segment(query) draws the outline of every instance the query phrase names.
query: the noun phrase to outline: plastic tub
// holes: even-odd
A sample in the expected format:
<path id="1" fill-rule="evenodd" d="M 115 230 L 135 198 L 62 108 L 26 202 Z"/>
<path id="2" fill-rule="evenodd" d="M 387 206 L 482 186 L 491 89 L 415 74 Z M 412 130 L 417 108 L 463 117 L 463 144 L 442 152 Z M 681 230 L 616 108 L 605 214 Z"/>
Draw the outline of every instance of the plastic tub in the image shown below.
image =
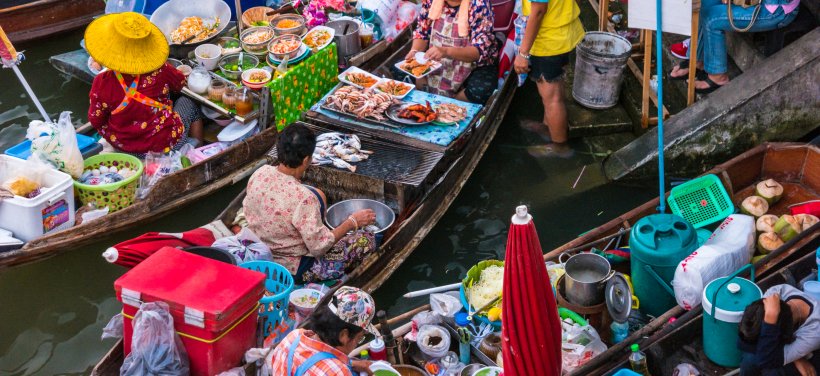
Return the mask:
<path id="1" fill-rule="evenodd" d="M 263 320 L 263 336 L 266 337 L 279 325 L 283 322 L 288 313 L 289 296 L 294 286 L 294 281 L 289 271 L 284 267 L 276 263 L 267 261 L 252 261 L 241 264 L 240 267 L 251 270 L 261 272 L 266 275 L 265 286 L 266 291 L 263 297 L 258 301 L 261 305 L 259 315 L 261 320 Z"/>
<path id="2" fill-rule="evenodd" d="M 429 359 L 434 359 L 443 357 L 449 351 L 451 342 L 450 333 L 444 328 L 438 325 L 424 325 L 419 328 L 417 339 L 417 344 L 422 353 Z M 430 341 L 430 338 L 439 337 L 440 341 Z"/>
<path id="3" fill-rule="evenodd" d="M 302 289 L 297 289 L 291 292 L 289 299 L 290 304 L 294 305 L 294 311 L 302 318 L 308 317 L 314 310 L 323 297 L 323 293 L 317 290 L 308 288 L 300 288 Z M 316 303 L 312 305 L 303 301 L 303 298 L 309 298 L 311 297 L 316 299 Z"/>
<path id="4" fill-rule="evenodd" d="M 31 199 L 17 196 L 3 200 L 0 206 L 0 227 L 11 231 L 14 237 L 25 242 L 33 240 L 49 233 L 69 228 L 74 225 L 75 217 L 75 203 L 71 176 L 62 172 L 52 169 L 48 169 L 48 173 L 43 177 L 41 193 L 37 196 Z M 0 182 L 15 177 L 6 175 L 13 169 L 24 167 L 29 162 L 5 155 L 0 155 Z"/>
<path id="5" fill-rule="evenodd" d="M 143 164 L 139 159 L 131 155 L 122 153 L 111 153 L 107 154 L 97 155 L 84 160 L 84 169 L 94 169 L 104 166 L 110 167 L 114 166 L 119 169 L 126 168 L 137 171 L 134 175 L 119 182 L 110 184 L 94 185 L 87 185 L 74 180 L 74 185 L 81 201 L 84 205 L 92 202 L 99 208 L 108 207 L 110 213 L 123 209 L 131 205 L 134 201 L 140 177 L 143 171 Z"/>
<path id="6" fill-rule="evenodd" d="M 76 137 L 79 148 L 84 158 L 86 158 L 99 152 L 97 148 L 98 144 L 94 138 L 85 135 L 77 134 Z M 11 147 L 5 151 L 5 154 L 21 159 L 26 160 L 31 154 L 31 140 L 26 140 L 16 145 Z"/>

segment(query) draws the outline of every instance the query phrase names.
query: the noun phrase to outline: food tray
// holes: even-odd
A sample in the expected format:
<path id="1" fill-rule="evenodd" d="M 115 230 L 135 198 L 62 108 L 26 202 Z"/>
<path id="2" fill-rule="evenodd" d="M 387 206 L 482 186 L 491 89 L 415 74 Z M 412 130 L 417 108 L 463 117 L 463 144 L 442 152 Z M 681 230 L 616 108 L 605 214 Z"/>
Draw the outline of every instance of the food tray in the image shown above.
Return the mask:
<path id="1" fill-rule="evenodd" d="M 381 121 L 375 119 L 369 118 L 361 118 L 351 113 L 334 108 L 335 107 L 328 106 L 327 102 L 327 98 L 344 85 L 337 85 L 329 95 L 321 100 L 319 107 L 322 109 L 336 113 L 341 114 L 366 123 L 381 126 L 396 128 L 401 128 L 400 125 L 391 123 L 389 120 Z"/>
<path id="2" fill-rule="evenodd" d="M 409 119 L 405 119 L 398 116 L 399 111 L 403 109 L 408 106 L 415 105 L 421 105 L 420 103 L 410 102 L 403 102 L 391 105 L 385 112 L 385 115 L 391 120 L 402 125 L 415 126 L 428 124 L 432 121 L 419 122 Z"/>
<path id="3" fill-rule="evenodd" d="M 403 72 L 416 79 L 420 79 L 425 77 L 431 73 L 436 71 L 442 67 L 442 64 L 439 62 L 434 62 L 430 70 L 419 76 L 414 75 L 410 72 L 406 70 L 403 69 L 402 66 L 405 62 L 405 60 L 401 60 L 394 65 L 397 69 Z"/>
<path id="4" fill-rule="evenodd" d="M 254 99 L 254 110 L 245 116 L 240 116 L 236 114 L 234 110 L 227 110 L 220 101 L 213 101 L 209 99 L 207 93 L 203 94 L 197 94 L 186 87 L 183 88 L 183 94 L 217 111 L 221 114 L 231 117 L 243 124 L 255 119 L 259 117 L 260 95 L 256 92 L 251 92 Z M 210 72 L 211 74 L 212 80 L 217 79 L 235 87 L 241 87 L 240 85 L 222 76 L 215 72 Z"/>
<path id="5" fill-rule="evenodd" d="M 349 68 L 340 74 L 337 78 L 342 82 L 360 89 L 365 89 L 365 87 L 361 85 L 356 84 L 346 79 L 347 75 L 354 73 L 362 73 L 372 77 L 377 81 L 373 86 L 377 84 L 380 79 L 379 77 L 373 74 L 354 66 Z"/>
<path id="6" fill-rule="evenodd" d="M 401 100 L 405 98 L 408 95 L 415 89 L 415 85 L 408 83 L 387 78 L 383 78 L 373 86 L 374 90 L 381 92 L 384 92 L 378 86 L 382 84 L 388 82 L 395 82 L 407 87 L 410 89 L 402 95 L 391 95 L 395 98 Z"/>
<path id="7" fill-rule="evenodd" d="M 335 35 L 335 30 L 331 28 L 324 26 L 317 26 L 312 29 L 306 33 L 304 37 L 302 37 L 303 44 L 309 48 L 316 51 L 323 49 L 328 46 L 333 42 Z M 330 38 L 325 43 L 320 45 L 315 48 L 311 48 L 305 43 L 305 39 L 315 31 L 325 31 L 330 34 Z"/>

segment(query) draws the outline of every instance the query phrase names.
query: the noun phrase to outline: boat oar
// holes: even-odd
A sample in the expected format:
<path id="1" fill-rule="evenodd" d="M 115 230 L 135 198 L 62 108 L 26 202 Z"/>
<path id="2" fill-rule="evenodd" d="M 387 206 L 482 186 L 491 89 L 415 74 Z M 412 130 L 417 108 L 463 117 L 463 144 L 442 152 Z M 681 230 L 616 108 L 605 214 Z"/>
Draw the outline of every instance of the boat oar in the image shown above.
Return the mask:
<path id="1" fill-rule="evenodd" d="M 468 315 L 467 318 L 468 321 L 473 321 L 473 316 L 477 315 L 493 306 L 494 305 L 501 299 L 501 296 L 498 296 L 477 310 Z"/>
<path id="2" fill-rule="evenodd" d="M 461 286 L 461 282 L 456 283 L 420 290 L 409 292 L 403 295 L 403 297 L 408 298 L 418 297 L 435 293 L 456 290 Z"/>
<path id="3" fill-rule="evenodd" d="M 14 72 L 31 99 L 34 103 L 46 123 L 52 121 L 36 96 L 25 78 L 17 66 L 23 59 L 23 55 L 18 53 L 3 30 L 0 25 L 0 62 L 4 68 L 11 68 Z"/>

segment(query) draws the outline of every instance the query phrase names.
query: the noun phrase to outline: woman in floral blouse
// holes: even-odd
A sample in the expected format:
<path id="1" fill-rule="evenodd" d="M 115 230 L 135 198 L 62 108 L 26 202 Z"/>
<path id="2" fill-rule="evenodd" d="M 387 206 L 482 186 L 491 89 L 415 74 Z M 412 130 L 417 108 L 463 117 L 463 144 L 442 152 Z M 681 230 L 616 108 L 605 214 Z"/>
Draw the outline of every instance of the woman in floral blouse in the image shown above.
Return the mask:
<path id="1" fill-rule="evenodd" d="M 311 162 L 317 139 L 312 131 L 303 125 L 295 124 L 289 126 L 279 134 L 277 142 L 277 157 L 279 162 L 277 166 L 264 166 L 251 175 L 243 205 L 249 228 L 270 248 L 275 261 L 288 269 L 298 284 L 308 282 L 340 278 L 363 258 L 365 254 L 375 249 L 375 240 L 373 234 L 360 229 L 375 222 L 375 212 L 369 209 L 354 212 L 341 224 L 332 230 L 323 224 L 324 209 L 326 205 L 324 194 L 318 189 L 301 184 L 301 179 Z"/>
<path id="2" fill-rule="evenodd" d="M 411 59 L 419 52 L 423 52 L 426 59 L 440 61 L 443 67 L 427 76 L 429 91 L 438 94 L 456 98 L 460 100 L 483 104 L 487 101 L 497 85 L 497 69 L 498 46 L 493 33 L 494 17 L 489 0 L 423 0 L 418 23 L 413 36 L 412 47 L 406 58 Z"/>
<path id="3" fill-rule="evenodd" d="M 188 97 L 181 97 L 175 102 L 171 100 L 171 94 L 180 92 L 186 83 L 186 76 L 166 62 L 170 50 L 165 37 L 160 30 L 142 15 L 128 12 L 103 16 L 91 23 L 85 33 L 86 46 L 90 55 L 100 64 L 110 69 L 95 77 L 90 93 L 89 122 L 116 149 L 129 153 L 140 155 L 149 152 L 167 152 L 181 147 L 187 140 L 188 132 L 201 143 L 202 137 L 202 117 L 196 104 Z"/>

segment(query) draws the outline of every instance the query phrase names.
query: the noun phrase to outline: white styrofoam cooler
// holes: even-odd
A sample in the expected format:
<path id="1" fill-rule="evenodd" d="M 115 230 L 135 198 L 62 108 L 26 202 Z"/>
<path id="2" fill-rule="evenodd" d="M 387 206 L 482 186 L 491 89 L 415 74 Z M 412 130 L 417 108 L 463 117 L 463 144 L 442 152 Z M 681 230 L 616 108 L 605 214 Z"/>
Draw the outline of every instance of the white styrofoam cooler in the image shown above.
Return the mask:
<path id="1" fill-rule="evenodd" d="M 38 196 L 30 199 L 18 196 L 0 201 L 0 227 L 12 231 L 14 237 L 26 242 L 36 239 L 45 234 L 73 227 L 75 220 L 75 205 L 72 176 L 54 169 L 49 169 L 42 179 L 43 188 Z M 0 155 L 0 183 L 16 176 L 10 176 L 26 165 L 27 161 L 4 155 Z"/>

